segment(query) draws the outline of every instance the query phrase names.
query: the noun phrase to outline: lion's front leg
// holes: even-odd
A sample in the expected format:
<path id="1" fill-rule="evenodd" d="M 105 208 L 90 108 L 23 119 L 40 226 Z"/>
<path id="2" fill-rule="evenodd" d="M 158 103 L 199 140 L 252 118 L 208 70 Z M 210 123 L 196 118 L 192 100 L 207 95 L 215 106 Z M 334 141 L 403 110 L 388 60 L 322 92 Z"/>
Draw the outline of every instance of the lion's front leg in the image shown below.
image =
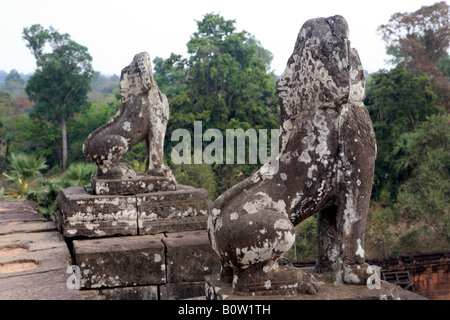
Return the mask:
<path id="1" fill-rule="evenodd" d="M 162 101 L 159 101 L 160 96 L 153 95 L 152 100 L 157 100 L 157 101 L 151 104 L 149 112 L 149 126 L 147 140 L 147 146 L 148 156 L 146 173 L 150 175 L 164 177 L 175 180 L 170 169 L 164 165 L 164 140 L 168 118 L 168 104 L 164 95 Z"/>
<path id="2" fill-rule="evenodd" d="M 375 137 L 370 124 L 370 119 L 366 109 L 359 106 L 348 105 L 348 111 L 341 117 L 338 162 L 337 182 L 339 203 L 337 217 L 337 225 L 341 239 L 340 256 L 336 264 L 335 277 L 337 282 L 344 281 L 345 283 L 364 284 L 373 272 L 365 260 L 364 241 L 366 221 L 368 213 L 374 173 L 374 167 L 376 154 Z"/>
<path id="3" fill-rule="evenodd" d="M 341 194 L 341 204 L 338 210 L 337 219 L 338 217 L 338 230 L 340 230 L 340 254 L 335 264 L 334 279 L 336 283 L 344 282 L 350 284 L 366 284 L 367 279 L 372 275 L 373 271 L 365 261 L 364 240 L 366 220 L 368 208 L 369 196 L 367 200 L 361 194 L 358 189 L 346 188 Z"/>

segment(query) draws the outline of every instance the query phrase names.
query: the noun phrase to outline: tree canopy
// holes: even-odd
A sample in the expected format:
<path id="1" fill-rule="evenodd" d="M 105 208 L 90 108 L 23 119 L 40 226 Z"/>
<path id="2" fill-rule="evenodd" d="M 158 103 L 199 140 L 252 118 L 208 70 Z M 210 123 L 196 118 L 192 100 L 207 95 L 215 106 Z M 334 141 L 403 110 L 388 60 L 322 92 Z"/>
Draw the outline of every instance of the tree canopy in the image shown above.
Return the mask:
<path id="1" fill-rule="evenodd" d="M 449 81 L 449 28 L 448 5 L 443 1 L 430 6 L 425 6 L 412 13 L 397 13 L 392 16 L 388 23 L 379 27 L 387 46 L 387 53 L 393 56 L 392 62 L 395 66 L 390 70 L 381 70 L 370 75 L 367 80 L 367 95 L 365 103 L 368 107 L 375 128 L 378 150 L 375 168 L 375 175 L 367 233 L 368 251 L 377 256 L 387 256 L 401 253 L 448 249 L 450 229 L 450 200 L 449 176 L 450 172 L 449 123 L 448 113 L 450 92 Z"/>
<path id="2" fill-rule="evenodd" d="M 378 30 L 386 44 L 388 54 L 393 56 L 392 63 L 406 66 L 418 75 L 426 74 L 430 76 L 435 90 L 439 95 L 438 102 L 447 109 L 449 108 L 450 92 L 449 79 L 450 81 L 449 66 L 450 62 L 449 57 L 448 50 L 450 46 L 450 36 L 449 5 L 444 1 L 428 6 L 424 6 L 415 12 L 409 13 L 396 13 L 392 15 L 388 23 L 379 26 Z"/>
<path id="3" fill-rule="evenodd" d="M 62 145 L 61 158 L 61 167 L 65 171 L 68 151 L 66 119 L 71 117 L 88 105 L 87 93 L 89 92 L 93 73 L 90 55 L 87 48 L 73 41 L 68 34 L 62 34 L 53 28 L 46 29 L 37 24 L 28 28 L 24 28 L 23 37 L 36 60 L 37 68 L 27 83 L 26 92 L 35 105 L 30 117 L 46 121 L 57 123 L 61 130 L 61 141 Z"/>
<path id="4" fill-rule="evenodd" d="M 171 113 L 167 130 L 168 139 L 174 130 L 181 128 L 188 129 L 192 134 L 195 121 L 202 121 L 203 130 L 214 128 L 223 132 L 227 129 L 274 129 L 279 127 L 279 111 L 275 88 L 276 77 L 269 71 L 272 55 L 269 51 L 263 48 L 259 41 L 246 31 L 236 31 L 235 20 L 227 20 L 218 14 L 209 13 L 197 22 L 197 29 L 187 44 L 188 58 L 173 53 L 168 59 L 155 58 L 155 79 L 163 92 L 168 94 Z M 252 165 L 243 165 L 234 167 L 219 165 L 213 165 L 218 181 L 218 192 L 222 192 L 250 174 L 258 166 Z M 165 155 L 169 154 L 173 144 L 167 142 Z"/>

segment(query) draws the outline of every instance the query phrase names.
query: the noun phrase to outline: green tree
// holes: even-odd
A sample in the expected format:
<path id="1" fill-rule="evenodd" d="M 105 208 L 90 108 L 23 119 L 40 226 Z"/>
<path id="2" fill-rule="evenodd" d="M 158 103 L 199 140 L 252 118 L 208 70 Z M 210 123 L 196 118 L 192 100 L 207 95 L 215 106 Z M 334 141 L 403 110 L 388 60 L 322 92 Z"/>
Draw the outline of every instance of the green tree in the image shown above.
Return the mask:
<path id="1" fill-rule="evenodd" d="M 22 78 L 22 76 L 18 73 L 16 69 L 12 69 L 9 74 L 5 77 L 4 89 L 13 95 L 13 97 L 22 97 L 26 96 L 25 89 L 25 82 Z"/>
<path id="2" fill-rule="evenodd" d="M 409 68 L 414 71 L 416 75 L 428 74 L 432 81 L 434 91 L 438 94 L 438 98 L 439 104 L 448 110 L 450 101 L 449 68 L 450 68 L 448 50 L 450 46 L 450 37 L 449 6 L 445 1 L 441 1 L 429 6 L 424 6 L 415 12 L 409 13 L 396 13 L 392 15 L 388 23 L 382 25 L 378 28 L 378 32 L 382 35 L 387 47 L 387 53 L 393 56 L 392 62 Z"/>
<path id="3" fill-rule="evenodd" d="M 401 142 L 401 135 L 410 132 L 415 132 L 420 124 L 429 116 L 444 111 L 435 105 L 436 96 L 432 90 L 432 86 L 429 77 L 425 75 L 417 76 L 409 68 L 398 66 L 388 71 L 382 70 L 370 75 L 367 85 L 367 96 L 365 101 L 372 119 L 377 140 L 378 151 L 375 170 L 375 182 L 373 195 L 378 198 L 383 187 L 395 198 L 398 185 L 408 177 L 400 174 L 394 165 L 399 154 L 393 148 Z"/>
<path id="4" fill-rule="evenodd" d="M 198 188 L 202 188 L 208 191 L 211 200 L 214 201 L 218 195 L 217 190 L 216 177 L 210 165 L 203 163 L 201 164 L 195 164 L 191 165 L 181 164 L 174 167 L 173 173 L 176 179 L 177 183 L 184 185 L 189 185 Z"/>
<path id="5" fill-rule="evenodd" d="M 55 145 L 60 145 L 61 133 L 57 123 L 42 121 L 30 117 L 29 114 L 23 112 L 10 117 L 7 125 L 8 131 L 7 135 L 8 147 L 11 152 L 32 154 L 38 157 L 48 159 L 47 163 L 50 167 L 59 166 L 58 158 L 60 158 L 61 153 L 61 149 L 55 147 Z"/>
<path id="6" fill-rule="evenodd" d="M 18 73 L 16 69 L 12 69 L 8 75 L 7 75 L 5 79 L 5 83 L 11 82 L 15 82 L 20 84 L 24 84 L 24 82 L 22 78 L 19 73 Z"/>
<path id="7" fill-rule="evenodd" d="M 197 24 L 197 29 L 187 44 L 188 56 L 185 60 L 179 55 L 173 54 L 166 60 L 155 58 L 155 78 L 162 91 L 168 94 L 171 112 L 167 130 L 166 141 L 170 140 L 171 133 L 178 128 L 188 129 L 193 134 L 194 121 L 202 121 L 203 132 L 211 128 L 221 130 L 225 136 L 225 129 L 275 129 L 279 127 L 279 111 L 275 88 L 276 77 L 268 71 L 272 57 L 271 53 L 262 47 L 260 43 L 246 31 L 237 32 L 233 20 L 227 20 L 218 14 L 208 13 Z M 219 194 L 249 175 L 261 165 L 220 165 L 215 164 L 212 168 L 216 175 Z M 166 154 L 169 154 L 174 144 L 169 142 L 166 146 Z"/>
<path id="8" fill-rule="evenodd" d="M 186 89 L 186 59 L 183 59 L 181 55 L 171 53 L 170 57 L 165 60 L 159 57 L 157 57 L 153 60 L 155 72 L 155 80 L 159 87 L 161 91 L 165 93 L 169 100 L 171 99 Z"/>
<path id="9" fill-rule="evenodd" d="M 68 163 L 77 162 L 84 162 L 89 161 L 88 158 L 84 157 L 82 151 L 82 145 L 89 134 L 102 125 L 110 120 L 117 113 L 120 102 L 120 98 L 106 103 L 103 101 L 95 100 L 90 102 L 90 106 L 87 108 L 86 112 L 74 114 L 72 118 L 67 121 L 67 130 L 71 137 L 71 144 L 69 147 Z"/>
<path id="10" fill-rule="evenodd" d="M 402 164 L 401 169 L 411 171 L 411 178 L 400 187 L 396 209 L 404 220 L 413 226 L 410 232 L 418 233 L 421 240 L 417 245 L 417 250 L 442 249 L 448 249 L 450 241 L 450 132 L 450 115 L 443 114 L 430 116 L 428 120 L 423 122 L 416 132 L 408 134 L 403 145 L 401 152 L 402 156 L 399 160 Z"/>
<path id="11" fill-rule="evenodd" d="M 315 260 L 316 256 L 317 246 L 317 216 L 312 216 L 304 221 L 296 227 L 296 236 L 294 245 L 285 255 L 289 260 L 294 261 L 310 261 Z"/>
<path id="12" fill-rule="evenodd" d="M 398 247 L 399 239 L 400 236 L 397 228 L 400 218 L 396 212 L 390 198 L 390 194 L 385 190 L 382 190 L 379 201 L 372 201 L 369 211 L 365 237 L 365 248 L 368 258 L 388 257 L 393 254 L 402 252 Z"/>
<path id="13" fill-rule="evenodd" d="M 61 169 L 65 171 L 68 155 L 68 142 L 66 121 L 88 104 L 87 94 L 89 91 L 93 73 L 91 62 L 92 58 L 88 52 L 87 48 L 70 39 L 69 34 L 62 34 L 53 28 L 45 29 L 40 25 L 36 24 L 28 28 L 24 28 L 23 37 L 32 53 L 36 59 L 37 67 L 36 71 L 29 80 L 26 89 L 27 94 L 35 104 L 31 117 L 43 121 L 57 123 L 61 131 Z M 47 52 L 47 48 L 51 48 L 51 52 Z"/>

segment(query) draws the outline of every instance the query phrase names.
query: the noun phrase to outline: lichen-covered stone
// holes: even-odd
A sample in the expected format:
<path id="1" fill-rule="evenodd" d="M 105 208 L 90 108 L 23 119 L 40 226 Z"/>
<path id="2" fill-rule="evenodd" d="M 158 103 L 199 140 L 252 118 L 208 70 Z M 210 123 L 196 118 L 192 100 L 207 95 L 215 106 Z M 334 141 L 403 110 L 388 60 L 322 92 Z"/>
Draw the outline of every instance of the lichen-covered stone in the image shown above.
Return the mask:
<path id="1" fill-rule="evenodd" d="M 115 235 L 136 235 L 138 231 L 137 224 L 138 212 L 136 206 L 136 200 L 135 196 L 104 195 L 101 196 L 89 194 L 81 187 L 70 187 L 61 191 L 57 198 L 57 202 L 59 210 L 56 214 L 56 218 L 60 229 L 64 236 L 68 238 L 79 237 L 99 237 Z"/>
<path id="2" fill-rule="evenodd" d="M 199 189 L 187 186 L 178 185 L 178 190 L 135 195 L 137 199 L 138 219 L 139 234 L 155 234 L 163 232 L 178 232 L 196 230 L 205 230 L 208 216 L 211 204 L 207 191 L 203 189 Z"/>
<path id="3" fill-rule="evenodd" d="M 205 283 L 203 280 L 199 282 L 170 283 L 163 285 L 159 286 L 160 294 L 160 300 L 181 300 L 198 297 L 205 297 Z"/>
<path id="4" fill-rule="evenodd" d="M 97 238 L 106 236 L 121 235 L 148 235 L 166 232 L 179 232 L 197 230 L 205 230 L 211 203 L 207 191 L 187 186 L 179 185 L 176 191 L 163 191 L 125 196 L 117 195 L 96 195 L 87 193 L 83 187 L 75 187 L 67 188 L 60 192 L 57 199 L 59 210 L 55 215 L 58 226 L 66 238 L 93 237 Z"/>
<path id="5" fill-rule="evenodd" d="M 139 286 L 125 287 L 111 288 L 80 290 L 84 300 L 159 300 L 158 292 L 158 288 L 157 284 L 152 286 Z"/>
<path id="6" fill-rule="evenodd" d="M 175 191 L 177 186 L 175 180 L 164 177 L 144 175 L 137 175 L 136 178 L 128 179 L 102 179 L 95 176 L 92 177 L 91 182 L 93 190 L 96 195 L 131 195 L 163 191 Z"/>
<path id="7" fill-rule="evenodd" d="M 167 269 L 167 281 L 170 283 L 195 282 L 203 281 L 205 276 L 215 274 L 220 272 L 220 260 L 212 249 L 210 245 L 206 231 L 190 231 L 192 232 L 168 233 L 166 237 L 162 240 L 166 247 Z"/>
<path id="8" fill-rule="evenodd" d="M 77 240 L 73 241 L 73 247 L 76 264 L 80 269 L 81 273 L 81 289 L 106 288 L 153 285 L 166 283 L 166 267 L 164 246 L 161 241 L 162 235 L 155 236 L 146 236 L 116 237 L 99 239 Z"/>
<path id="9" fill-rule="evenodd" d="M 295 231 L 294 227 L 312 215 L 319 212 L 319 229 L 318 271 L 334 271 L 335 282 L 364 284 L 372 272 L 364 260 L 364 233 L 372 186 L 376 151 L 375 137 L 369 114 L 363 103 L 365 93 L 364 71 L 356 50 L 350 47 L 347 22 L 340 16 L 308 20 L 301 28 L 294 50 L 277 85 L 281 108 L 279 153 L 250 177 L 222 194 L 213 204 L 208 223 L 210 242 L 223 263 L 222 280 L 233 284 L 234 291 L 249 294 L 262 294 L 273 292 L 290 294 L 294 291 L 316 293 L 319 287 L 313 277 L 307 277 L 299 270 L 279 265 L 277 261 L 294 243 Z"/>
<path id="10" fill-rule="evenodd" d="M 352 300 L 427 300 L 422 296 L 385 281 L 381 280 L 379 288 L 370 288 L 366 286 L 356 285 L 335 285 L 332 272 L 325 272 L 323 273 L 311 273 L 318 281 L 320 290 L 318 294 L 314 295 L 304 294 L 298 293 L 290 296 L 282 295 L 248 296 L 238 295 L 233 289 L 231 284 L 220 280 L 219 276 L 209 276 L 205 277 L 205 289 L 206 299 L 211 300 L 258 300 L 262 302 L 264 300 Z M 313 272 L 310 270 L 304 270 L 305 273 Z"/>

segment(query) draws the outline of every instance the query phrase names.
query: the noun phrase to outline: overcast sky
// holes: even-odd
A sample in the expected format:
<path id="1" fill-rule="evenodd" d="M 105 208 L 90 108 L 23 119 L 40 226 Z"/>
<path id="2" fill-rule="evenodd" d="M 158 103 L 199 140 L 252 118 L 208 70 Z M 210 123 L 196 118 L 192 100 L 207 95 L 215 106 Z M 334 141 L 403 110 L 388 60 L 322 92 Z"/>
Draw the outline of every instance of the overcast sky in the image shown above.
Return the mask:
<path id="1" fill-rule="evenodd" d="M 8 72 L 14 68 L 23 74 L 35 71 L 35 61 L 22 38 L 22 29 L 38 23 L 47 28 L 51 25 L 62 33 L 68 33 L 74 41 L 87 47 L 93 58 L 94 69 L 105 74 L 120 74 L 121 69 L 129 64 L 136 53 L 147 51 L 153 59 L 156 55 L 165 59 L 173 52 L 186 56 L 186 45 L 197 26 L 195 20 L 201 20 L 204 14 L 211 12 L 219 13 L 226 19 L 234 19 L 238 31 L 245 30 L 254 35 L 273 55 L 272 69 L 279 75 L 283 72 L 287 61 L 292 52 L 298 32 L 305 21 L 312 18 L 331 16 L 337 14 L 344 16 L 349 24 L 352 47 L 356 48 L 360 55 L 364 68 L 370 72 L 374 72 L 382 68 L 389 68 L 386 64 L 385 45 L 376 31 L 378 26 L 388 22 L 391 15 L 397 12 L 413 12 L 425 5 L 432 5 L 440 0 L 269 0 L 188 0 L 119 0 L 0 0 L 0 69 Z"/>

